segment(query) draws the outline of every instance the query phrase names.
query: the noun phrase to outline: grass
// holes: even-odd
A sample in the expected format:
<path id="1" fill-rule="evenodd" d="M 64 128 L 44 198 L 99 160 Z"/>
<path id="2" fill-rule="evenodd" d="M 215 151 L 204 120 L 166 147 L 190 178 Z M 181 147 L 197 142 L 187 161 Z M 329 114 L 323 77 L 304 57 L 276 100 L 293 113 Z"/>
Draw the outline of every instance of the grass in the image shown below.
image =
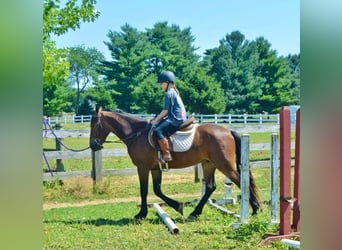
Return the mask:
<path id="1" fill-rule="evenodd" d="M 269 199 L 270 173 L 269 168 L 254 168 L 253 173 L 259 188 L 261 200 L 265 201 L 260 214 L 250 219 L 250 224 L 242 225 L 237 231 L 228 226 L 236 221 L 233 217 L 225 215 L 210 206 L 206 205 L 201 216 L 197 221 L 191 222 L 185 220 L 194 207 L 185 207 L 184 217 L 168 207 L 163 207 L 164 211 L 173 219 L 181 232 L 177 235 L 172 235 L 158 216 L 153 208 L 149 208 L 149 213 L 146 219 L 137 224 L 131 218 L 138 212 L 139 196 L 138 176 L 109 176 L 100 183 L 94 186 L 89 178 L 79 177 L 63 181 L 63 186 L 56 182 L 49 182 L 44 185 L 44 204 L 68 203 L 70 207 L 44 210 L 44 249 L 289 249 L 279 242 L 263 247 L 257 246 L 266 232 L 276 232 L 277 225 L 270 224 L 270 212 L 266 204 Z M 201 183 L 194 183 L 193 173 L 173 173 L 169 172 L 164 174 L 162 188 L 164 193 L 180 201 L 191 201 L 201 196 Z M 225 177 L 217 171 L 216 175 L 217 189 L 211 197 L 215 199 L 224 198 L 225 192 L 223 182 Z M 148 199 L 148 203 L 161 202 L 151 191 Z M 226 205 L 228 209 L 239 213 L 239 204 L 234 205 Z M 232 194 L 235 198 L 239 192 L 238 188 L 234 187 Z M 107 199 L 108 203 L 102 204 L 91 204 L 95 201 L 102 201 Z M 72 207 L 82 201 L 84 206 Z M 151 183 L 148 190 L 152 190 Z"/>
<path id="2" fill-rule="evenodd" d="M 287 249 L 287 247 L 278 242 L 264 247 L 257 247 L 262 235 L 270 230 L 274 230 L 274 226 L 268 224 L 262 216 L 251 219 L 251 224 L 242 225 L 237 231 L 228 226 L 236 221 L 231 217 L 225 216 L 213 208 L 207 206 L 199 220 L 192 222 L 188 222 L 181 216 L 175 213 L 167 207 L 163 207 L 164 211 L 171 216 L 179 229 L 179 234 L 175 235 L 170 234 L 164 223 L 160 219 L 151 208 L 148 217 L 138 224 L 131 220 L 131 214 L 135 212 L 135 203 L 131 202 L 114 204 L 87 206 L 80 208 L 64 208 L 52 210 L 44 212 L 45 217 L 44 224 L 44 249 Z M 192 207 L 186 207 L 187 213 Z"/>

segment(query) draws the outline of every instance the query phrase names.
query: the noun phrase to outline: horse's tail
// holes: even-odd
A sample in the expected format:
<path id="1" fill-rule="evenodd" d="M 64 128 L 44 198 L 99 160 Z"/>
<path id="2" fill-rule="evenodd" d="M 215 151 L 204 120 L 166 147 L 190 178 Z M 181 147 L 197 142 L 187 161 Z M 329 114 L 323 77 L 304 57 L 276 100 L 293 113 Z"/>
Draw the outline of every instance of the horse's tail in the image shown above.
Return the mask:
<path id="1" fill-rule="evenodd" d="M 241 166 L 241 138 L 236 131 L 231 131 L 232 136 L 233 135 L 235 143 L 236 161 L 236 163 L 238 171 L 240 174 Z"/>
<path id="2" fill-rule="evenodd" d="M 237 132 L 235 131 L 231 131 L 232 136 L 233 135 L 235 143 L 236 153 L 236 160 L 237 168 L 240 175 L 241 169 L 241 138 Z M 261 204 L 260 199 L 258 193 L 258 189 L 257 187 L 253 176 L 251 170 L 249 170 L 250 182 L 250 187 L 251 197 L 255 196 L 255 202 L 258 204 L 254 204 L 260 207 Z"/>

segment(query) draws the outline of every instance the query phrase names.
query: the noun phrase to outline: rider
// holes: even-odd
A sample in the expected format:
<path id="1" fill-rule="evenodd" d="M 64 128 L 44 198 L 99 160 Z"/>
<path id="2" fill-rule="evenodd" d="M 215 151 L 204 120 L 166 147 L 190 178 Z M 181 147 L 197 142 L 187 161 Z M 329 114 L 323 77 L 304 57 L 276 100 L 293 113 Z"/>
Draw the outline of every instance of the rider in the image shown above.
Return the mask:
<path id="1" fill-rule="evenodd" d="M 164 71 L 159 74 L 157 82 L 160 84 L 161 89 L 165 91 L 164 103 L 163 110 L 150 122 L 155 126 L 154 135 L 157 139 L 163 155 L 162 161 L 166 162 L 172 160 L 172 157 L 170 153 L 170 147 L 167 139 L 165 135 L 174 133 L 186 119 L 186 111 L 178 90 L 175 84 L 176 79 L 174 73 L 170 71 Z"/>

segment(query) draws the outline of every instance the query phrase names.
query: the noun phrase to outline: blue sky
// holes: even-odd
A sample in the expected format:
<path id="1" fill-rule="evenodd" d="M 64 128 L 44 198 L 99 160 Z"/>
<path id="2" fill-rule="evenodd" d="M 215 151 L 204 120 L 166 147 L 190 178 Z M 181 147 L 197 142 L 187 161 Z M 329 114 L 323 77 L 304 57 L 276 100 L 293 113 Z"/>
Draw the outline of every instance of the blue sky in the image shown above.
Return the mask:
<path id="1" fill-rule="evenodd" d="M 258 37 L 263 36 L 271 45 L 272 49 L 276 50 L 279 55 L 287 56 L 289 54 L 296 54 L 300 53 L 300 0 L 294 0 L 205 0 L 175 0 L 171 1 L 151 0 L 98 0 L 95 8 L 101 12 L 98 19 L 91 23 L 82 23 L 80 29 L 74 31 L 70 31 L 66 34 L 59 37 L 53 37 L 57 44 L 57 47 L 69 47 L 83 44 L 87 47 L 95 47 L 103 53 L 110 60 L 110 54 L 103 42 L 109 40 L 107 36 L 109 30 L 116 31 L 120 31 L 120 27 L 126 23 L 140 31 L 145 31 L 146 28 L 152 28 L 155 23 L 167 21 L 169 25 L 176 24 L 182 29 L 190 27 L 193 36 L 195 37 L 194 46 L 200 48 L 195 52 L 201 56 L 205 50 L 219 46 L 219 41 L 227 34 L 237 30 L 244 34 L 247 40 L 253 40 Z"/>

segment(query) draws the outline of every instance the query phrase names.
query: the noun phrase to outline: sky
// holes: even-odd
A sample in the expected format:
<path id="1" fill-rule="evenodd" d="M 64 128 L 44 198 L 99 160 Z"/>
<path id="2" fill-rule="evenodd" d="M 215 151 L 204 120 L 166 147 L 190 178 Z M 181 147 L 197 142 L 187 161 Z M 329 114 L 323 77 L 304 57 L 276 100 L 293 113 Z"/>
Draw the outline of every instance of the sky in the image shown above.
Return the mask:
<path id="1" fill-rule="evenodd" d="M 233 31 L 239 31 L 250 41 L 262 36 L 271 44 L 271 49 L 276 50 L 279 56 L 283 56 L 300 53 L 300 0 L 205 0 L 174 0 L 170 1 L 152 0 L 98 0 L 95 7 L 101 14 L 93 23 L 82 23 L 79 29 L 57 37 L 53 36 L 52 40 L 56 41 L 57 47 L 61 48 L 82 45 L 86 47 L 95 47 L 105 55 L 106 59 L 111 59 L 109 50 L 103 41 L 109 41 L 107 34 L 111 31 L 120 32 L 122 26 L 126 23 L 140 31 L 152 28 L 156 23 L 167 21 L 169 25 L 176 24 L 182 29 L 191 27 L 191 32 L 195 39 L 193 46 L 200 48 L 195 52 L 202 57 L 205 50 L 218 47 L 220 40 Z"/>

